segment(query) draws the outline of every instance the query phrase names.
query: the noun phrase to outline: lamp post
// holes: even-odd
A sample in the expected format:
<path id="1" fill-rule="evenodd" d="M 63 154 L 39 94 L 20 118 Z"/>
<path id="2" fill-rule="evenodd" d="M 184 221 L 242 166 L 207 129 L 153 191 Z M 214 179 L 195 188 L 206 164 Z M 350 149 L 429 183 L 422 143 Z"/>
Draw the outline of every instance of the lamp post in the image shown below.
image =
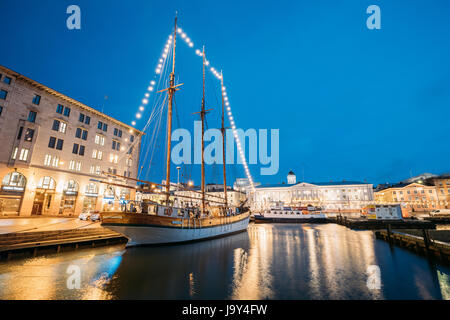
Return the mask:
<path id="1" fill-rule="evenodd" d="M 180 178 L 180 171 L 181 167 L 179 166 L 176 167 L 176 168 L 178 172 L 178 177 L 177 186 L 177 190 L 179 190 L 179 186 L 180 180 L 179 182 Z"/>

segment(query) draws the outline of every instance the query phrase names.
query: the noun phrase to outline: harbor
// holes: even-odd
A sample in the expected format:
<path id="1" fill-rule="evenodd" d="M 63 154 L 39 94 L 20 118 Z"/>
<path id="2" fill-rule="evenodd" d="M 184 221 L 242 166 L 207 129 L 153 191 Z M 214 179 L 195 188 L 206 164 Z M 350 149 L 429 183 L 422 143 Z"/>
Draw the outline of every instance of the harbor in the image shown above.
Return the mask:
<path id="1" fill-rule="evenodd" d="M 88 315 L 86 307 L 69 307 L 91 299 L 104 318 L 116 308 L 141 314 L 133 300 L 142 300 L 143 314 L 161 314 L 166 318 L 237 318 L 250 315 L 271 319 L 295 317 L 310 311 L 319 316 L 322 310 L 362 316 L 342 300 L 370 301 L 364 309 L 395 315 L 378 307 L 402 300 L 450 300 L 450 214 L 449 119 L 450 21 L 450 5 L 439 0 L 431 5 L 413 1 L 406 6 L 389 1 L 376 4 L 282 0 L 262 3 L 202 1 L 160 3 L 155 1 L 109 2 L 98 0 L 69 5 L 28 1 L 20 5 L 9 0 L 2 5 L 5 50 L 0 53 L 0 301 L 18 310 L 21 300 L 61 300 L 64 307 Z M 393 306 L 404 317 L 415 310 L 405 305 Z"/>
<path id="2" fill-rule="evenodd" d="M 248 231 L 227 237 L 184 245 L 125 249 L 124 245 L 82 249 L 58 254 L 54 253 L 25 259 L 0 262 L 0 299 L 7 299 L 257 299 L 377 299 L 450 299 L 449 283 L 450 271 L 449 266 L 433 261 L 401 247 L 392 247 L 385 241 L 377 239 L 372 231 L 355 231 L 336 224 L 250 224 Z M 381 269 L 381 289 L 370 289 L 367 285 L 368 267 L 376 264 Z M 81 277 L 80 289 L 73 290 L 67 287 L 68 268 L 74 265 L 80 267 Z"/>

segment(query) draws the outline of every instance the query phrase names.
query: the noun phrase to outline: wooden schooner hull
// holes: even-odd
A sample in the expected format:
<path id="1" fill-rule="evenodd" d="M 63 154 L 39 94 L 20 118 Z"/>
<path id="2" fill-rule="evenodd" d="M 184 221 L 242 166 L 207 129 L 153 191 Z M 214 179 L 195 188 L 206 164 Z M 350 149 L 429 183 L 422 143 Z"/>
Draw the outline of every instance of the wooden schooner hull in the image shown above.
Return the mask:
<path id="1" fill-rule="evenodd" d="M 102 214 L 102 226 L 109 229 L 122 234 L 129 239 L 127 246 L 156 245 L 173 244 L 203 240 L 225 236 L 245 231 L 249 222 L 249 213 L 245 213 L 234 216 L 226 217 L 200 218 L 202 219 L 190 218 L 192 219 L 132 213 L 106 213 Z"/>

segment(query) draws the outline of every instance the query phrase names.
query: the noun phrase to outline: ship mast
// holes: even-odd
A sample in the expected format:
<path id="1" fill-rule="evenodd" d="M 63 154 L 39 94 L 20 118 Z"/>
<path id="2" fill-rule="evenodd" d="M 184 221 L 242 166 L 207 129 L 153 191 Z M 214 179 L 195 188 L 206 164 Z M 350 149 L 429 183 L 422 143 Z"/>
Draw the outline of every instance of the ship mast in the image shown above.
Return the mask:
<path id="1" fill-rule="evenodd" d="M 224 102 L 223 77 L 223 73 L 221 70 L 221 83 L 222 103 L 222 107 L 221 128 L 222 137 L 223 165 L 223 181 L 224 189 L 225 209 L 225 215 L 228 208 L 227 192 L 226 173 L 226 168 L 225 141 L 225 137 L 224 116 Z"/>
<path id="2" fill-rule="evenodd" d="M 205 49 L 203 45 L 203 91 L 202 100 L 201 113 L 200 111 L 202 125 L 201 142 L 201 178 L 202 206 L 202 212 L 204 215 L 205 211 L 205 174 L 204 153 L 204 123 L 206 111 L 205 110 L 205 55 Z"/>
<path id="3" fill-rule="evenodd" d="M 173 52 L 172 71 L 170 75 L 170 79 L 169 88 L 167 88 L 168 92 L 168 107 L 167 130 L 167 148 L 166 169 L 166 205 L 170 204 L 169 203 L 170 191 L 170 165 L 171 145 L 172 123 L 172 113 L 173 99 L 175 91 L 177 90 L 175 84 L 175 62 L 176 44 L 177 22 L 177 15 L 175 18 L 173 38 L 174 43 L 173 46 Z"/>

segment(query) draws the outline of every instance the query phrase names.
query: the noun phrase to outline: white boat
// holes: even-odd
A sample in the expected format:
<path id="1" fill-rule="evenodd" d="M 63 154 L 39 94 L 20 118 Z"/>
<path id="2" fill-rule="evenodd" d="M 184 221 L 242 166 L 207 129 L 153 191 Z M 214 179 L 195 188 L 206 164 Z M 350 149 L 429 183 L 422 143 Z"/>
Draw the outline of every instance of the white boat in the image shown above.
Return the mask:
<path id="1" fill-rule="evenodd" d="M 303 207 L 285 206 L 281 204 L 276 204 L 278 205 L 272 206 L 268 209 L 254 215 L 255 222 L 286 222 L 291 223 L 298 222 L 302 223 L 309 222 L 327 222 L 327 215 L 323 213 L 320 208 L 312 207 L 314 206 Z"/>

